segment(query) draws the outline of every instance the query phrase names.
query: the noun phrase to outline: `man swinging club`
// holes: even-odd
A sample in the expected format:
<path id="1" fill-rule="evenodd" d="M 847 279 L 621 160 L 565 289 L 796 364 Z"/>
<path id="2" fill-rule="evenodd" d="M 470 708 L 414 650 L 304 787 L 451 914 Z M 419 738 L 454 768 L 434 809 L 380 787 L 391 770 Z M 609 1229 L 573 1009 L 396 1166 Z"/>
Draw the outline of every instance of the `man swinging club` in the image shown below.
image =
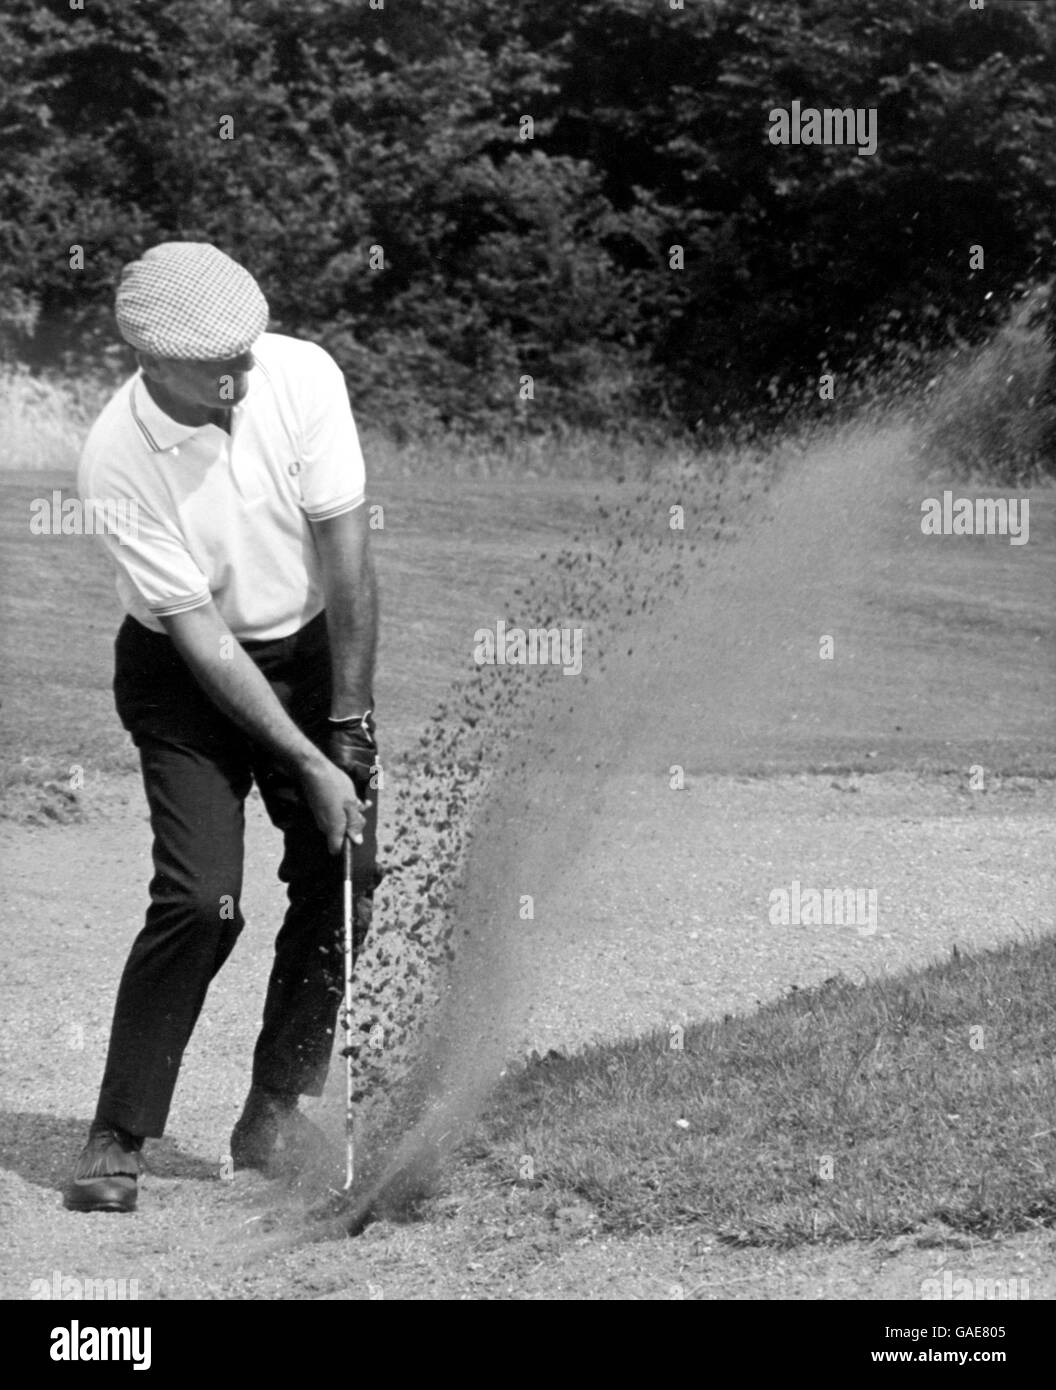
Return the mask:
<path id="1" fill-rule="evenodd" d="M 288 907 L 276 943 L 247 1101 L 230 1139 L 234 1165 L 281 1173 L 320 1136 L 297 1108 L 299 1095 L 322 1093 L 342 993 L 342 846 L 347 834 L 355 841 L 355 946 L 358 953 L 368 932 L 376 883 L 376 748 L 372 688 L 377 625 L 376 584 L 368 546 L 363 459 L 342 373 L 329 354 L 314 344 L 266 332 L 268 306 L 252 275 L 208 243 L 170 242 L 155 247 L 124 269 L 115 304 L 119 331 L 136 352 L 140 371 L 109 401 L 89 434 L 77 478 L 85 503 L 126 501 L 135 523 L 105 537 L 126 616 L 117 637 L 114 688 L 117 712 L 139 752 L 153 835 L 153 873 L 145 925 L 133 945 L 119 987 L 97 1112 L 63 1200 L 74 1211 L 133 1211 L 143 1140 L 163 1133 L 182 1057 L 212 979 L 228 957 L 241 930 L 244 801 L 254 781 L 285 845 L 278 876 L 287 885 Z"/>

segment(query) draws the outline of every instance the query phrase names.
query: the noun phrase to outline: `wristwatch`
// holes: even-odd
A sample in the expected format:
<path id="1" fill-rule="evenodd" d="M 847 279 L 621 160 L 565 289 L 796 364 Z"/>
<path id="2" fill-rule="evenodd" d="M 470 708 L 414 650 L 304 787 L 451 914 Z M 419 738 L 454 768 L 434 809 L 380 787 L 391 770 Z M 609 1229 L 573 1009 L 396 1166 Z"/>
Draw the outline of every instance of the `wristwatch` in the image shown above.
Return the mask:
<path id="1" fill-rule="evenodd" d="M 363 713 L 336 718 L 332 716 L 328 718 L 328 722 L 331 726 L 342 728 L 359 727 L 373 739 L 373 734 L 368 722 L 374 716 L 372 707 Z"/>

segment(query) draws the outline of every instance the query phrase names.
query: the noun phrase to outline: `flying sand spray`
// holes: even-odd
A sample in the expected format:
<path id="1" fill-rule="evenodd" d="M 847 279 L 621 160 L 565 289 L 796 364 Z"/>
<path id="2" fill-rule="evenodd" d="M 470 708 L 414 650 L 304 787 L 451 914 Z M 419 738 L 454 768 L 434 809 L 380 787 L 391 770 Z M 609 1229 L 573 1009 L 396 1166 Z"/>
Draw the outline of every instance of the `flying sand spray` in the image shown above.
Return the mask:
<path id="1" fill-rule="evenodd" d="M 388 1150 L 345 1198 L 340 1228 L 354 1235 L 376 1216 L 400 1216 L 429 1191 L 448 1153 L 466 1131 L 512 1058 L 523 1055 L 531 1030 L 528 976 L 539 979 L 536 938 L 515 910 L 520 894 L 533 894 L 536 918 L 579 932 L 587 929 L 593 905 L 582 900 L 581 858 L 606 830 L 596 823 L 609 789 L 632 795 L 636 779 L 665 776 L 672 761 L 701 772 L 768 770 L 774 757 L 796 764 L 829 745 L 839 728 L 853 733 L 855 686 L 802 653 L 835 625 L 845 636 L 848 659 L 870 659 L 873 605 L 914 531 L 914 444 L 910 429 L 861 424 L 836 431 L 810 445 L 788 444 L 748 483 L 733 469 L 737 543 L 720 540 L 707 478 L 659 481 L 631 521 L 644 536 L 672 498 L 697 499 L 694 535 L 675 539 L 687 564 L 676 581 L 662 547 L 623 545 L 626 587 L 596 584 L 580 615 L 587 629 L 583 677 L 541 685 L 519 716 L 518 728 L 474 813 L 468 850 L 450 909 L 459 932 L 452 974 L 422 1050 L 413 1119 L 396 1127 Z M 751 508 L 743 505 L 752 486 L 758 490 Z"/>

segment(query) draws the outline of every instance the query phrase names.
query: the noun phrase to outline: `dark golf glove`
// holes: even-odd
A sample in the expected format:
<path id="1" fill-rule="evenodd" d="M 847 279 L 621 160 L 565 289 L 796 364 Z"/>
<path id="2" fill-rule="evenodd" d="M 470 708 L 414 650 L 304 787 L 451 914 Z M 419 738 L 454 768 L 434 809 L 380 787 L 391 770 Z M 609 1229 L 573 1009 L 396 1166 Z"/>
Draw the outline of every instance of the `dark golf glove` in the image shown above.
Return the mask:
<path id="1" fill-rule="evenodd" d="M 367 710 L 365 714 L 339 720 L 330 719 L 329 750 L 330 759 L 351 777 L 358 797 L 362 800 L 376 798 L 371 795 L 370 779 L 373 768 L 379 764 L 373 710 Z"/>

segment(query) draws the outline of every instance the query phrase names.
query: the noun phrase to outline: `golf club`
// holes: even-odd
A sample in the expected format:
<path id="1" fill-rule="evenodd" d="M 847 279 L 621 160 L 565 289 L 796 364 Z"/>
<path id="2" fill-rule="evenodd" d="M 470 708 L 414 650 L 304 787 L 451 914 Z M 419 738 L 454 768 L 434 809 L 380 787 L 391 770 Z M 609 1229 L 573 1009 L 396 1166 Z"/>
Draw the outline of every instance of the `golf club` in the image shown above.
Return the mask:
<path id="1" fill-rule="evenodd" d="M 354 860 L 353 843 L 350 835 L 346 834 L 343 845 L 344 970 L 344 1001 L 343 1008 L 345 1033 L 346 1089 L 345 1137 L 346 1149 L 346 1166 L 344 1190 L 348 1191 L 353 1184 L 354 1172 L 353 1060 L 351 1042 L 351 1033 L 354 943 L 353 938 L 353 874 Z"/>

